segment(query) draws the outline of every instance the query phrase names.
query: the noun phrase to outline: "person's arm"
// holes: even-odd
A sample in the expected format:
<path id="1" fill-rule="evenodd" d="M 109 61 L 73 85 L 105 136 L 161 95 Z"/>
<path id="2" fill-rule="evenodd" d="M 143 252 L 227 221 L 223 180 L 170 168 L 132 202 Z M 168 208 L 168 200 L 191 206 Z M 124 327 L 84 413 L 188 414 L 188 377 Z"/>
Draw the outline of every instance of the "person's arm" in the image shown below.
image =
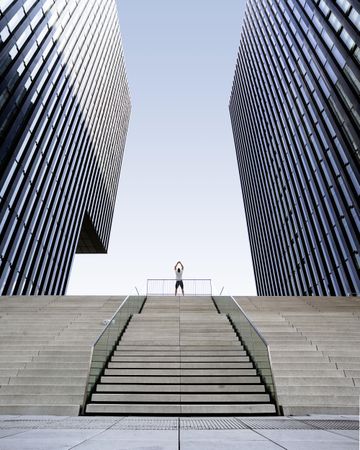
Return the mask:
<path id="1" fill-rule="evenodd" d="M 182 270 L 184 270 L 184 268 L 183 264 L 179 261 L 179 263 L 181 266 Z"/>

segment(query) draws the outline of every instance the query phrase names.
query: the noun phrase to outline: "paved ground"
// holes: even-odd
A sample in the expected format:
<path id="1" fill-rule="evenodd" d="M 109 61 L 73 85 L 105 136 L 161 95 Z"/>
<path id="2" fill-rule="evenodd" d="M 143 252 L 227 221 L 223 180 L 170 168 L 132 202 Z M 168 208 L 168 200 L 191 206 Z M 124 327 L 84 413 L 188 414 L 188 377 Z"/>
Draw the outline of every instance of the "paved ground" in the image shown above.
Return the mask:
<path id="1" fill-rule="evenodd" d="M 254 417 L 208 417 L 200 418 L 146 417 L 106 417 L 22 416 L 0 416 L 0 450 L 149 450 L 236 450 L 240 449 L 257 450 L 287 449 L 292 450 L 326 450 L 359 449 L 359 421 L 357 416 L 311 416 L 284 418 Z"/>

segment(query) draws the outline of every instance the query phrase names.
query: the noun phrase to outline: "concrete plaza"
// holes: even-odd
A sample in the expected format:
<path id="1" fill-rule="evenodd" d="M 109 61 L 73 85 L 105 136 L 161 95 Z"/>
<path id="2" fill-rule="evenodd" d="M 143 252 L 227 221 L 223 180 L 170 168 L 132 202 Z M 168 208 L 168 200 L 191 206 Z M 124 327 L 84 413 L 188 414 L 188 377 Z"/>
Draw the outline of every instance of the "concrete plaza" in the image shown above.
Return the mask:
<path id="1" fill-rule="evenodd" d="M 357 450 L 359 446 L 359 420 L 357 416 L 326 416 L 272 417 L 181 417 L 102 417 L 90 416 L 84 417 L 62 416 L 17 416 L 0 416 L 0 450 L 168 450 L 246 450 L 270 450 L 275 449 L 302 450 L 343 450 Z"/>

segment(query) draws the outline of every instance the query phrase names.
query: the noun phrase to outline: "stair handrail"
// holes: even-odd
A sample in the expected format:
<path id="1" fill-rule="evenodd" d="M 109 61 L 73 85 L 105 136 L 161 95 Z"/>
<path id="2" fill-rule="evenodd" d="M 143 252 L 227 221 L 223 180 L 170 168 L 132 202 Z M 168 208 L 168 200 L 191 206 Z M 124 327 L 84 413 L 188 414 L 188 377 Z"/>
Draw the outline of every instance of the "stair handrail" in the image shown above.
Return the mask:
<path id="1" fill-rule="evenodd" d="M 145 301 L 147 296 L 134 296 L 128 295 L 122 302 L 110 319 L 107 321 L 108 323 L 92 344 L 91 348 L 86 382 L 84 389 L 83 401 L 81 408 L 82 415 L 85 411 L 87 401 L 90 394 L 88 388 L 90 381 L 91 371 L 93 360 L 94 354 L 94 350 L 96 346 L 104 335 L 114 322 L 124 306 L 128 302 L 131 297 L 139 297 L 143 298 L 142 306 Z M 111 353 L 111 349 L 108 354 L 104 360 L 104 364 L 101 370 L 103 370 Z M 93 386 L 95 386 L 98 380 L 101 375 L 101 372 L 97 377 L 96 381 L 94 381 Z M 124 329 L 126 325 L 125 323 Z M 142 305 L 139 309 L 140 310 Z"/>
<path id="2" fill-rule="evenodd" d="M 271 376 L 272 380 L 273 390 L 272 394 L 275 402 L 277 412 L 279 415 L 281 410 L 279 403 L 277 393 L 275 378 L 273 374 L 273 370 L 271 354 L 270 347 L 264 336 L 256 326 L 251 320 L 243 309 L 238 303 L 233 296 L 226 296 L 232 299 L 234 303 L 248 322 L 251 327 L 255 332 L 261 340 L 265 346 L 267 351 L 270 366 Z M 253 357 L 255 364 L 256 360 L 249 350 L 250 355 Z M 268 384 L 264 378 L 265 385 L 268 386 Z M 239 330 L 240 338 L 241 334 Z M 216 298 L 217 296 L 212 297 Z"/>
<path id="3" fill-rule="evenodd" d="M 182 280 L 184 284 L 185 296 L 212 296 L 212 280 L 209 278 L 198 279 L 196 278 L 183 278 Z M 177 280 L 174 278 L 151 278 L 147 280 L 146 295 L 149 296 L 153 295 L 166 296 L 170 296 L 174 295 L 175 284 Z M 152 284 L 158 283 L 159 292 L 153 292 Z M 192 283 L 190 287 L 194 289 L 188 293 L 189 283 Z M 201 283 L 206 283 L 202 286 Z M 179 287 L 179 294 L 181 290 Z"/>
<path id="4" fill-rule="evenodd" d="M 263 335 L 260 331 L 247 315 L 243 309 L 238 303 L 234 297 L 230 296 L 241 312 L 263 342 L 267 349 L 268 356 L 270 365 L 271 375 L 272 373 L 272 378 L 274 393 L 274 398 L 276 406 L 277 412 L 280 413 L 280 408 L 278 400 L 276 385 L 275 378 L 273 374 L 273 370 L 271 354 L 270 347 L 268 343 Z"/>

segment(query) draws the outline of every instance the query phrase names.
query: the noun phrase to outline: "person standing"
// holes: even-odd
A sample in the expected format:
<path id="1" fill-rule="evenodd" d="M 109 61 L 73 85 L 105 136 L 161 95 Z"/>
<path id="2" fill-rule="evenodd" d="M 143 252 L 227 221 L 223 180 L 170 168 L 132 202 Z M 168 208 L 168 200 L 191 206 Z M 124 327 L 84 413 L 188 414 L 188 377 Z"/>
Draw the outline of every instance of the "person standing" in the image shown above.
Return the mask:
<path id="1" fill-rule="evenodd" d="M 184 268 L 183 264 L 179 261 L 178 261 L 175 266 L 174 268 L 176 275 L 175 293 L 175 297 L 177 294 L 177 290 L 179 286 L 181 287 L 183 296 L 184 296 L 184 286 L 182 278 Z"/>

